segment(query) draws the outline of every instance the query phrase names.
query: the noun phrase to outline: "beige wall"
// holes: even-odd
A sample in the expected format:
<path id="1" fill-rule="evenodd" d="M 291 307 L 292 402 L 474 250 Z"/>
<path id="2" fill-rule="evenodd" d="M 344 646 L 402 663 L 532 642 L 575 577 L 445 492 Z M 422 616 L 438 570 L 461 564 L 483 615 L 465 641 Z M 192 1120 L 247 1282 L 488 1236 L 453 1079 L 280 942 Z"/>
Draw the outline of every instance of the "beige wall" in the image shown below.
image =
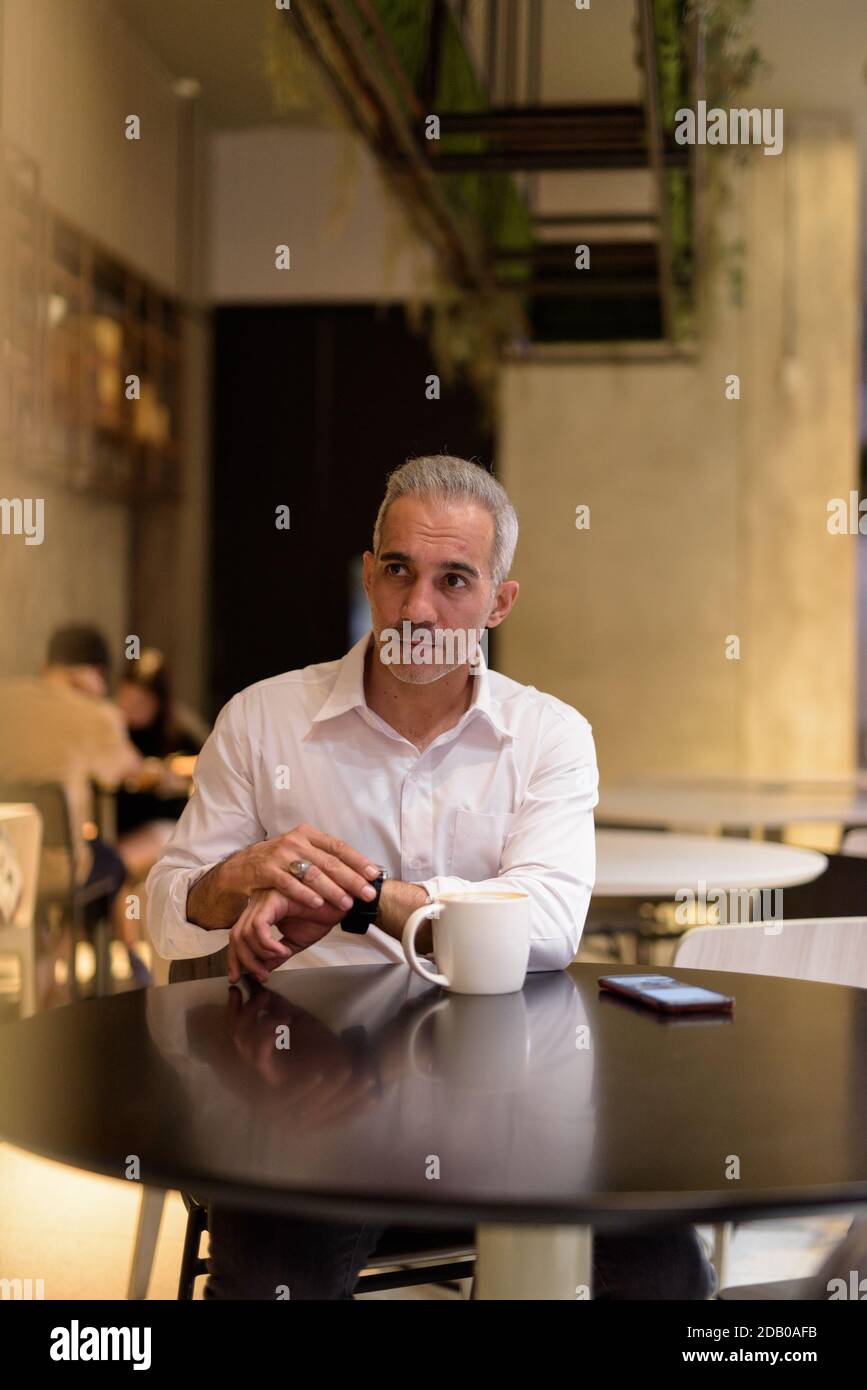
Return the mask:
<path id="1" fill-rule="evenodd" d="M 403 212 L 363 142 L 353 134 L 309 127 L 273 127 L 219 132 L 210 140 L 211 228 L 209 289 L 213 302 L 354 302 L 393 301 L 425 293 L 424 278 L 432 264 L 430 254 L 410 229 Z M 275 246 L 283 244 L 290 247 L 291 269 L 275 267 Z"/>
<path id="2" fill-rule="evenodd" d="M 127 597 L 128 529 L 123 511 L 113 503 L 92 501 L 52 485 L 38 484 L 7 458 L 0 458 L 0 497 L 39 497 L 45 500 L 45 539 L 41 545 L 26 546 L 22 536 L 0 534 L 0 677 L 38 671 L 51 630 L 62 622 L 94 621 L 112 642 L 114 651 L 119 652 L 122 634 L 126 631 Z"/>
<path id="3" fill-rule="evenodd" d="M 733 226 L 747 241 L 745 306 L 739 311 L 718 279 L 719 302 L 701 354 L 694 362 L 603 362 L 509 365 L 503 378 L 499 469 L 519 509 L 523 533 L 515 573 L 524 585 L 517 607 L 500 634 L 499 664 L 509 675 L 552 691 L 581 709 L 594 725 L 604 778 L 652 770 L 703 770 L 769 774 L 847 771 L 854 754 L 855 538 L 828 535 L 826 502 L 856 486 L 856 370 L 858 359 L 858 155 L 856 142 L 834 122 L 805 119 L 788 127 L 786 152 L 774 159 L 753 150 L 736 185 Z M 725 400 L 725 376 L 741 376 L 741 401 Z M 577 504 L 591 505 L 591 530 L 574 529 Z M 741 660 L 725 659 L 727 635 L 741 637 Z"/>
<path id="4" fill-rule="evenodd" d="M 177 101 L 171 89 L 171 77 L 102 0 L 4 0 L 2 107 L 0 117 L 4 137 L 39 162 L 44 199 L 87 232 L 169 290 L 176 288 L 177 244 Z M 124 119 L 132 113 L 141 118 L 141 140 L 129 142 L 124 135 Z"/>
<path id="5" fill-rule="evenodd" d="M 44 201 L 168 292 L 189 292 L 203 276 L 204 252 L 190 256 L 190 236 L 203 237 L 203 221 L 190 218 L 191 188 L 202 197 L 189 166 L 189 145 L 178 139 L 182 115 L 170 75 L 102 0 L 2 0 L 0 7 L 0 133 L 37 164 Z M 4 621 L 0 626 L 0 675 L 38 669 L 50 629 L 63 621 L 90 620 L 104 629 L 120 659 L 122 637 L 137 629 L 145 643 L 163 644 L 168 636 L 181 662 L 179 687 L 186 699 L 198 700 L 202 678 L 204 577 L 202 531 L 205 442 L 203 415 L 206 406 L 201 381 L 207 349 L 206 326 L 199 320 L 188 333 L 191 403 L 186 425 L 189 443 L 187 496 L 171 526 L 159 528 L 152 512 L 133 517 L 131 507 L 63 489 L 24 469 L 21 457 L 9 446 L 0 448 L 0 496 L 44 498 L 46 537 L 42 546 L 25 547 L 21 537 L 0 536 L 0 586 L 4 595 Z M 184 583 L 181 615 L 198 610 L 180 638 L 175 620 L 166 624 L 167 603 L 173 602 L 164 582 L 157 603 L 145 614 L 135 597 L 137 556 L 163 547 L 163 576 L 177 569 Z M 135 143 L 124 138 L 124 118 L 131 113 L 141 117 L 141 139 Z M 185 545 L 175 565 L 166 548 L 179 537 Z M 183 187 L 179 188 L 180 161 L 185 159 Z"/>

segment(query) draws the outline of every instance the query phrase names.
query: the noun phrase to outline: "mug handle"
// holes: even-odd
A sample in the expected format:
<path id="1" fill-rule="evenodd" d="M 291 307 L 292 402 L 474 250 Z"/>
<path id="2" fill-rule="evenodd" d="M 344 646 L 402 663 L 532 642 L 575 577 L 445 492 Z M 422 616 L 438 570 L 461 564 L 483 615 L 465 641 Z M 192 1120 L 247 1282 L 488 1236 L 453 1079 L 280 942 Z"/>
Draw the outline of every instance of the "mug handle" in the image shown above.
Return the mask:
<path id="1" fill-rule="evenodd" d="M 448 987 L 450 982 L 446 976 L 431 970 L 422 964 L 415 950 L 415 938 L 418 928 L 424 921 L 436 918 L 440 915 L 441 904 L 434 899 L 412 912 L 406 922 L 402 933 L 402 945 L 408 963 L 412 970 L 430 983 Z"/>

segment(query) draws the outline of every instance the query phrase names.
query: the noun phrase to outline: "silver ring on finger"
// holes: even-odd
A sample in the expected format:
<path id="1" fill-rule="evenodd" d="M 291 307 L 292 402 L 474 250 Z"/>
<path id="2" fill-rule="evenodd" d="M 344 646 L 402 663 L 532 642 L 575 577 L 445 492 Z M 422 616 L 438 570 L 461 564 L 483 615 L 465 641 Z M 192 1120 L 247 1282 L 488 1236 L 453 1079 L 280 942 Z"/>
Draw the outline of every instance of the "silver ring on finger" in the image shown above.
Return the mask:
<path id="1" fill-rule="evenodd" d="M 303 859 L 292 861 L 288 866 L 288 872 L 299 880 L 303 882 L 306 875 L 312 867 L 312 862 Z"/>

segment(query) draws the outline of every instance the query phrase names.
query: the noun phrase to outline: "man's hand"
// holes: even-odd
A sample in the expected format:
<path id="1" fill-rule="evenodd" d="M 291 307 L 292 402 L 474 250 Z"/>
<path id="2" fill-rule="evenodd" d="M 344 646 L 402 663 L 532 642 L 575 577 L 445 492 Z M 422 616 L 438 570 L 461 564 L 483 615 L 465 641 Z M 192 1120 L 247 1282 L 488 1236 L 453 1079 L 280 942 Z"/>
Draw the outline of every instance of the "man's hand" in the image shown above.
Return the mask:
<path id="1" fill-rule="evenodd" d="M 360 896 L 372 900 L 376 894 L 369 882 L 378 876 L 379 870 L 368 858 L 344 842 L 313 827 L 302 823 L 283 835 L 256 844 L 229 857 L 219 868 L 222 885 L 228 890 L 249 896 L 256 891 L 273 888 L 293 902 L 314 909 L 323 907 L 323 900 L 344 913 L 352 906 L 352 899 Z M 302 883 L 288 872 L 288 865 L 296 860 L 309 860 L 312 866 Z"/>
<path id="2" fill-rule="evenodd" d="M 346 915 L 344 910 L 325 905 L 312 911 L 273 889 L 253 893 L 247 906 L 230 932 L 228 946 L 228 976 L 230 984 L 236 983 L 245 970 L 264 984 L 272 971 L 296 954 L 319 941 Z M 281 939 L 276 941 L 271 930 L 275 925 L 281 931 Z"/>
<path id="3" fill-rule="evenodd" d="M 313 915 L 325 906 L 338 910 L 344 916 L 357 896 L 371 902 L 376 894 L 370 883 L 379 875 L 380 869 L 354 848 L 316 828 L 303 823 L 287 833 L 258 843 L 231 855 L 196 882 L 188 894 L 187 919 L 194 924 L 210 929 L 231 927 L 243 912 L 247 901 L 254 893 L 274 889 L 289 902 Z M 289 863 L 303 859 L 312 863 L 303 883 L 288 872 Z"/>

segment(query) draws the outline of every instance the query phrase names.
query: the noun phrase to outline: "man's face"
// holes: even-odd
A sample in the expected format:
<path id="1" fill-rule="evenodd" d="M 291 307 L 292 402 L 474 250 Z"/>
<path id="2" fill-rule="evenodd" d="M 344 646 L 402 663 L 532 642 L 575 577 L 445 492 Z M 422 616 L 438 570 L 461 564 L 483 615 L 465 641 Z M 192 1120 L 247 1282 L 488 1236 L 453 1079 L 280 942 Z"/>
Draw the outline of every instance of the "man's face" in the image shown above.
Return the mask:
<path id="1" fill-rule="evenodd" d="M 122 681 L 118 687 L 116 699 L 130 729 L 135 730 L 149 728 L 158 717 L 160 706 L 159 700 L 154 692 L 131 681 Z"/>
<path id="2" fill-rule="evenodd" d="M 464 663 L 473 654 L 482 628 L 497 625 L 511 608 L 518 586 L 508 581 L 494 591 L 490 567 L 494 534 L 493 516 L 483 507 L 473 502 L 448 503 L 428 498 L 404 497 L 390 506 L 383 524 L 379 556 L 364 553 L 364 580 L 380 659 L 397 680 L 415 684 L 430 684 Z M 436 634 L 452 633 L 454 638 L 436 641 Z M 399 645 L 390 634 L 403 638 Z"/>

